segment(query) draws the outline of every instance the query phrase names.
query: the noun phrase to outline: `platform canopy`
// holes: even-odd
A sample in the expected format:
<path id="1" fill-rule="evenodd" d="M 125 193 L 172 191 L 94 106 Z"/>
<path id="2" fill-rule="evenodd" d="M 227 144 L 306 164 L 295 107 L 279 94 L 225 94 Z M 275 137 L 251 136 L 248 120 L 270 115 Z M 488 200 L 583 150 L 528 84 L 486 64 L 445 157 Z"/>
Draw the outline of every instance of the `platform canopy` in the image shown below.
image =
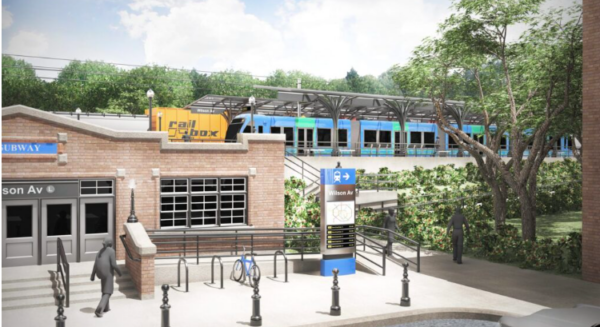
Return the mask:
<path id="1" fill-rule="evenodd" d="M 277 91 L 277 99 L 263 98 L 256 99 L 255 114 L 278 116 L 295 116 L 331 118 L 330 111 L 332 105 L 337 106 L 339 113 L 338 119 L 377 120 L 386 120 L 397 121 L 400 113 L 405 122 L 431 122 L 437 119 L 436 113 L 431 100 L 423 98 L 355 93 L 274 87 L 256 85 L 255 88 Z M 197 113 L 215 113 L 232 112 L 236 115 L 245 110 L 249 105 L 248 97 L 218 95 L 206 95 L 185 107 Z M 448 120 L 452 123 L 458 123 L 457 119 L 462 119 L 461 124 L 480 124 L 483 118 L 479 115 L 468 113 L 463 102 L 457 101 L 447 101 L 446 111 Z"/>

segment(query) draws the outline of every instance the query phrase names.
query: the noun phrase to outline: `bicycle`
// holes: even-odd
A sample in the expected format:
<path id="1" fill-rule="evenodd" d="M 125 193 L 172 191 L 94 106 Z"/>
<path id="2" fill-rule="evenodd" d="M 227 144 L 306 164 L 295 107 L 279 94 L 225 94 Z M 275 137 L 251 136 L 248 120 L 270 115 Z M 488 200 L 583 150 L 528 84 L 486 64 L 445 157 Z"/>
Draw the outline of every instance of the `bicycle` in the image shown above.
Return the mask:
<path id="1" fill-rule="evenodd" d="M 249 285 L 254 288 L 254 276 L 259 280 L 261 275 L 260 268 L 256 265 L 253 254 L 250 254 L 251 258 L 247 260 L 247 256 L 244 246 L 243 248 L 243 253 L 240 259 L 237 259 L 234 264 L 233 269 L 232 276 L 235 281 L 244 283 L 247 277 L 249 280 Z"/>

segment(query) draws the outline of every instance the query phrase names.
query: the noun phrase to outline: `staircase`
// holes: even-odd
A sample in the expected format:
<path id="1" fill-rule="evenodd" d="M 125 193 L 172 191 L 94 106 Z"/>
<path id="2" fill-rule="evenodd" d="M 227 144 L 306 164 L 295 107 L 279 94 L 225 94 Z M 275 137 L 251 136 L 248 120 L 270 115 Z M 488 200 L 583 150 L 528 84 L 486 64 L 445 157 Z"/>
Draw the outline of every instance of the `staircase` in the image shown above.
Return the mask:
<path id="1" fill-rule="evenodd" d="M 30 273 L 24 275 L 27 277 L 10 279 L 3 278 L 2 285 L 2 310 L 9 310 L 40 307 L 57 305 L 55 298 L 57 294 L 64 293 L 64 285 L 55 270 L 48 269 L 44 271 L 38 271 L 37 276 Z M 101 290 L 100 281 L 97 277 L 94 282 L 90 281 L 91 269 L 84 269 L 90 271 L 84 274 L 82 270 L 70 275 L 70 305 L 81 303 L 90 303 L 90 306 L 95 308 L 101 297 Z M 110 299 L 114 300 L 128 298 L 137 298 L 138 294 L 127 270 L 124 265 L 119 265 L 123 275 L 120 277 L 116 277 L 114 292 Z M 31 267 L 8 268 L 11 269 L 26 269 Z"/>
<path id="2" fill-rule="evenodd" d="M 285 158 L 285 167 L 291 171 L 299 178 L 305 182 L 305 186 L 303 190 L 303 196 L 305 197 L 312 194 L 318 193 L 320 190 L 320 170 L 314 167 L 297 157 L 292 155 L 287 154 Z"/>

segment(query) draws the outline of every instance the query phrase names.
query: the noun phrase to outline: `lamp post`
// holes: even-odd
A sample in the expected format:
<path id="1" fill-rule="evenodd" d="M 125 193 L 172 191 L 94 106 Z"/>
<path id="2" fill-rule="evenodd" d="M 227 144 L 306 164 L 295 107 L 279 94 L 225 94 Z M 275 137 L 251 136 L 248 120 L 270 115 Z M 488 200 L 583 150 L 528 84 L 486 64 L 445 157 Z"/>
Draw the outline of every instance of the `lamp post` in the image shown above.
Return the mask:
<path id="1" fill-rule="evenodd" d="M 136 186 L 135 179 L 131 179 L 129 183 L 129 187 L 131 190 L 131 211 L 127 221 L 129 223 L 136 223 L 139 221 L 138 220 L 135 214 L 135 210 L 134 205 L 135 207 L 134 200 L 134 190 Z"/>
<path id="2" fill-rule="evenodd" d="M 78 107 L 75 111 L 77 115 L 77 120 L 80 120 L 80 115 L 82 112 L 83 111 L 79 108 Z"/>
<path id="3" fill-rule="evenodd" d="M 157 114 L 158 118 L 158 123 L 159 131 L 161 131 L 162 122 L 161 121 L 162 117 L 162 113 L 160 110 Z"/>
<path id="4" fill-rule="evenodd" d="M 154 96 L 154 93 L 152 89 L 149 89 L 147 92 L 147 96 L 149 100 L 149 129 L 147 130 L 151 131 L 152 129 L 152 100 Z"/>
<path id="5" fill-rule="evenodd" d="M 250 96 L 248 101 L 251 107 L 251 131 L 249 132 L 253 133 L 255 132 L 254 121 L 254 117 L 253 119 L 254 113 L 254 109 L 256 102 L 256 101 L 255 97 L 251 96 Z"/>

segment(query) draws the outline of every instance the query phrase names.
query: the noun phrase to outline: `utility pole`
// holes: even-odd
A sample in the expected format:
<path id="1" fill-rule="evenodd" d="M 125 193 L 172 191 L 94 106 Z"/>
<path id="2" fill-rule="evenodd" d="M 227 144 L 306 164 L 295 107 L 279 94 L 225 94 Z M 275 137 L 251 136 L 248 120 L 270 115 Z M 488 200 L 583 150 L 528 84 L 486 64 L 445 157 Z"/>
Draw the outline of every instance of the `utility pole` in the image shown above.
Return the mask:
<path id="1" fill-rule="evenodd" d="M 302 88 L 302 82 L 301 78 L 298 78 L 297 81 L 297 88 L 300 89 Z M 297 104 L 297 117 L 300 117 L 300 106 L 298 101 Z"/>

